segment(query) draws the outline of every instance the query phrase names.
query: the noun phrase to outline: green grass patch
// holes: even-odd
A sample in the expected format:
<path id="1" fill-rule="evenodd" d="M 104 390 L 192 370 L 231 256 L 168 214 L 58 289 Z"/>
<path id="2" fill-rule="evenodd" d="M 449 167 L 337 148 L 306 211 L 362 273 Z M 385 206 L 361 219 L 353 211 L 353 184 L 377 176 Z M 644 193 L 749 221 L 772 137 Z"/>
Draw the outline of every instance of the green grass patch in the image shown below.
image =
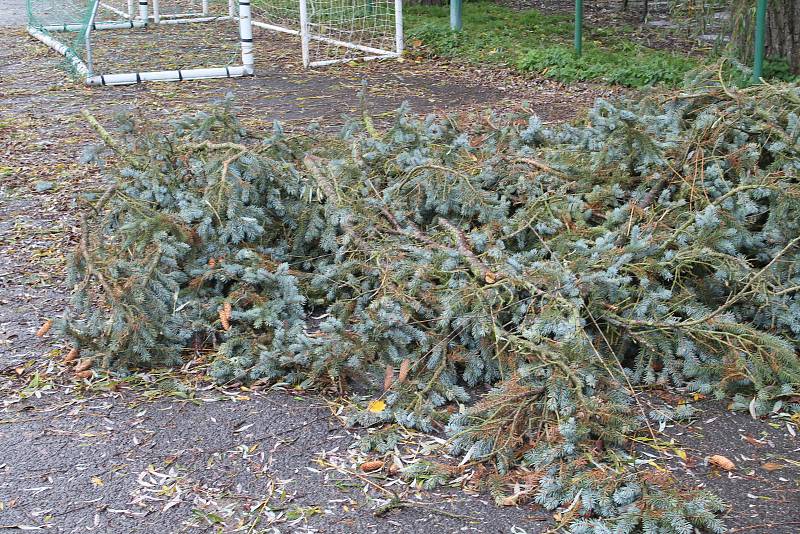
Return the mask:
<path id="1" fill-rule="evenodd" d="M 698 63 L 695 59 L 633 45 L 626 51 L 610 50 L 595 46 L 585 48 L 582 57 L 576 57 L 572 46 L 562 45 L 552 45 L 529 50 L 516 64 L 521 70 L 535 72 L 566 82 L 585 81 L 600 81 L 624 86 L 639 87 L 661 84 L 669 86 L 676 86 L 680 84 L 688 71 L 697 67 Z"/>
<path id="2" fill-rule="evenodd" d="M 794 75 L 791 70 L 788 60 L 784 59 L 772 59 L 766 58 L 764 64 L 763 77 L 766 79 L 770 79 L 788 82 L 800 82 L 800 75 Z"/>
<path id="3" fill-rule="evenodd" d="M 409 6 L 405 8 L 408 40 L 419 40 L 438 56 L 464 59 L 468 61 L 507 65 L 522 71 L 533 72 L 565 82 L 596 81 L 634 87 L 663 84 L 669 86 L 679 85 L 687 72 L 699 66 L 698 59 L 682 54 L 652 49 L 635 43 L 623 36 L 633 28 L 622 27 L 608 28 L 587 28 L 583 57 L 576 57 L 572 48 L 573 20 L 567 15 L 541 13 L 535 10 L 518 11 L 489 2 L 466 2 L 463 7 L 464 31 L 456 33 L 449 30 L 449 8 L 445 6 Z"/>

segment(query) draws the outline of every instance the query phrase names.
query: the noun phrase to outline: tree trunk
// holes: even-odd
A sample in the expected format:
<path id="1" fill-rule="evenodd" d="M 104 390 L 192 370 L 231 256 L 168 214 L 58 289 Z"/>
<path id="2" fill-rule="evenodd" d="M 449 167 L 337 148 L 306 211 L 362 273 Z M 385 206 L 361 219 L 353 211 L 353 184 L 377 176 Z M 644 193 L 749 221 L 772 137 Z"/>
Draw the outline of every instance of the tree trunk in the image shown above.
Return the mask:
<path id="1" fill-rule="evenodd" d="M 800 74 L 800 1 L 794 0 L 770 0 L 768 4 L 766 24 L 766 37 L 765 41 L 766 57 L 770 58 L 787 60 L 793 74 Z M 733 31 L 733 42 L 740 57 L 747 62 L 751 64 L 753 56 L 755 25 L 755 0 L 734 0 L 732 9 Z"/>

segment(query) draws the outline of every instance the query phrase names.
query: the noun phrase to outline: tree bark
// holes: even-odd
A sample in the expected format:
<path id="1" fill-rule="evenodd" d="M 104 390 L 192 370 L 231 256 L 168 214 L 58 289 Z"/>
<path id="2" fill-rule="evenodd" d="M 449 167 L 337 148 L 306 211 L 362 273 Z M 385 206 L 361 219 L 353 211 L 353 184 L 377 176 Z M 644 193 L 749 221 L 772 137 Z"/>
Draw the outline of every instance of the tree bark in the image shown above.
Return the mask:
<path id="1" fill-rule="evenodd" d="M 765 46 L 766 57 L 776 59 L 786 59 L 793 74 L 800 74 L 800 1 L 794 0 L 770 0 L 767 7 L 766 33 Z M 734 0 L 732 8 L 733 32 L 733 43 L 740 57 L 749 64 L 753 57 L 755 25 L 755 0 Z"/>

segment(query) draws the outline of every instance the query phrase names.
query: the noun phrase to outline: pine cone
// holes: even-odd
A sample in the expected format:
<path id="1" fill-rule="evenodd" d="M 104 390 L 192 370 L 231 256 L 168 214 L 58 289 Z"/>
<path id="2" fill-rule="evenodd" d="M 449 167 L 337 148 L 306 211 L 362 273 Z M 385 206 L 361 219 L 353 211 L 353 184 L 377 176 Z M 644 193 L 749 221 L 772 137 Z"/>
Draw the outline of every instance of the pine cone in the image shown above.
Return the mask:
<path id="1" fill-rule="evenodd" d="M 398 383 L 404 383 L 407 378 L 410 368 L 410 359 L 406 358 L 401 363 L 398 379 Z"/>
<path id="2" fill-rule="evenodd" d="M 373 460 L 375 461 L 370 461 L 363 463 L 360 467 L 363 472 L 371 472 L 379 470 L 384 467 L 384 462 L 380 460 Z"/>
<path id="3" fill-rule="evenodd" d="M 86 358 L 82 360 L 75 366 L 74 371 L 78 373 L 89 370 L 93 364 L 93 358 Z"/>
<path id="4" fill-rule="evenodd" d="M 36 333 L 37 338 L 38 337 L 42 337 L 46 335 L 48 333 L 52 326 L 53 322 L 52 320 L 47 320 L 40 328 Z"/>
<path id="5" fill-rule="evenodd" d="M 394 369 L 391 364 L 387 364 L 385 373 L 384 386 L 384 391 L 388 390 L 392 387 L 394 380 Z"/>
<path id="6" fill-rule="evenodd" d="M 219 312 L 219 318 L 223 328 L 226 331 L 230 329 L 230 322 L 232 307 L 230 302 L 226 301 L 223 305 Z"/>
<path id="7" fill-rule="evenodd" d="M 67 364 L 72 362 L 76 360 L 78 358 L 79 354 L 79 350 L 77 347 L 73 347 L 63 359 L 63 363 Z"/>

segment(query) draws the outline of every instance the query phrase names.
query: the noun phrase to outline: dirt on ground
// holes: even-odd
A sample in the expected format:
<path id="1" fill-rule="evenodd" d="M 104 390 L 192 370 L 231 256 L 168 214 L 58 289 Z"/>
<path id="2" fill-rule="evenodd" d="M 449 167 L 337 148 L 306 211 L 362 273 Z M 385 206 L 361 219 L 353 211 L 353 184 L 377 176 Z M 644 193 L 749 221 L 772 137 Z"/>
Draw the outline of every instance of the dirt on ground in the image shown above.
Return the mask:
<path id="1" fill-rule="evenodd" d="M 131 110 L 153 120 L 168 121 L 202 109 L 231 92 L 249 128 L 267 128 L 277 118 L 290 129 L 315 121 L 332 130 L 342 124 L 342 114 L 357 112 L 362 78 L 368 81 L 370 106 L 379 126 L 405 100 L 419 113 L 466 113 L 484 109 L 521 110 L 523 102 L 549 122 L 564 121 L 579 115 L 596 97 L 613 95 L 611 88 L 585 85 L 565 86 L 499 71 L 430 60 L 371 62 L 310 71 L 300 69 L 296 42 L 264 32 L 257 33 L 257 77 L 243 79 L 88 88 L 67 78 L 61 58 L 27 36 L 22 27 L 0 27 L 0 532 L 39 529 L 55 532 L 155 533 L 192 532 L 449 533 L 453 532 L 538 533 L 553 527 L 552 514 L 532 504 L 498 508 L 490 496 L 452 488 L 429 492 L 396 478 L 390 458 L 364 454 L 354 445 L 358 430 L 346 427 L 340 418 L 347 402 L 291 389 L 218 388 L 197 369 L 139 373 L 125 379 L 100 373 L 88 380 L 76 380 L 60 362 L 68 348 L 52 334 L 36 337 L 40 325 L 62 313 L 70 296 L 63 280 L 66 257 L 76 241 L 78 214 L 104 185 L 99 169 L 79 163 L 80 153 L 98 140 L 79 113 L 86 108 L 114 134 L 114 114 Z M 688 484 L 714 488 L 732 505 L 726 517 L 734 532 L 800 532 L 800 449 L 791 424 L 782 419 L 754 420 L 748 415 L 733 415 L 717 402 L 705 402 L 699 418 L 689 426 L 668 426 L 664 442 L 644 444 L 643 453 L 653 454 L 653 462 Z M 446 453 L 442 439 L 409 434 L 396 461 L 407 464 Z M 724 454 L 736 464 L 736 470 L 724 473 L 706 462 L 711 454 Z M 376 459 L 387 462 L 374 472 L 365 473 L 359 466 Z M 0 20 L 10 20 L 9 12 L 0 10 Z"/>

